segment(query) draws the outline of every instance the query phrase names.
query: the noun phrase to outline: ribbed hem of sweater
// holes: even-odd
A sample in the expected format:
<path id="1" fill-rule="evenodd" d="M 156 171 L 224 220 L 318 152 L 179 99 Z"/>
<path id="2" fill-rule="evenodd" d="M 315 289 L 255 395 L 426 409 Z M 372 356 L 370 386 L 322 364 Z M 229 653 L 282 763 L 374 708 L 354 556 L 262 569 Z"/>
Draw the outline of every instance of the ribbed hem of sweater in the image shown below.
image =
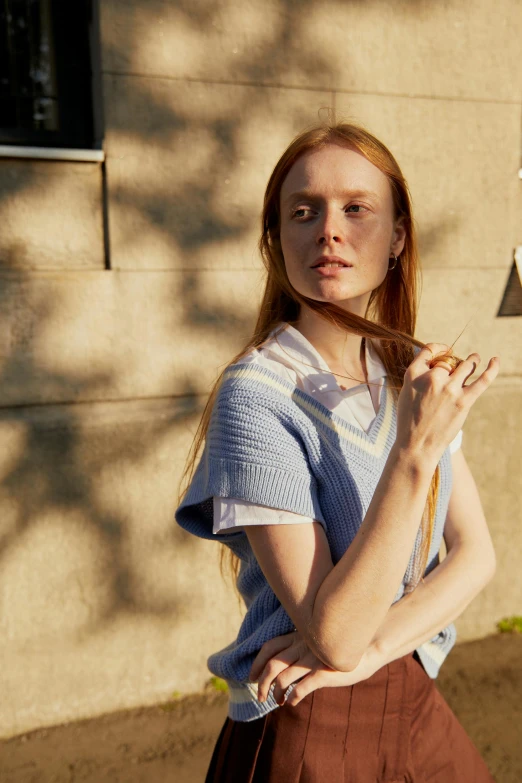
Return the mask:
<path id="1" fill-rule="evenodd" d="M 419 646 L 416 650 L 427 673 L 433 680 L 437 677 L 441 666 L 450 651 L 456 642 L 457 634 L 455 625 L 451 623 L 438 634 L 435 642 L 433 639 L 426 642 Z"/>
<path id="2" fill-rule="evenodd" d="M 227 680 L 229 692 L 228 717 L 239 722 L 247 722 L 263 717 L 280 706 L 273 697 L 272 688 L 265 702 L 260 702 L 257 697 L 257 685 L 250 683 L 241 683 Z M 454 624 L 450 624 L 438 636 L 436 641 L 430 640 L 419 646 L 416 650 L 427 673 L 432 679 L 436 679 L 443 663 L 456 641 L 456 629 Z M 294 684 L 287 691 L 287 695 L 293 690 Z"/>
<path id="3" fill-rule="evenodd" d="M 254 720 L 262 717 L 280 706 L 273 697 L 271 690 L 265 702 L 260 702 L 257 697 L 257 685 L 249 683 L 242 683 L 227 681 L 229 692 L 228 716 L 235 721 L 246 722 Z"/>

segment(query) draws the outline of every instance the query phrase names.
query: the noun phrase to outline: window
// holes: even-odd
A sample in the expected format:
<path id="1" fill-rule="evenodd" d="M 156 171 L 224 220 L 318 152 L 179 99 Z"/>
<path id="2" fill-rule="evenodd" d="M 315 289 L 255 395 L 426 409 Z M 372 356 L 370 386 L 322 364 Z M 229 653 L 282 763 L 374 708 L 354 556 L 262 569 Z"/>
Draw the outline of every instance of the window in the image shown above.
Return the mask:
<path id="1" fill-rule="evenodd" d="M 497 313 L 497 317 L 506 316 L 522 316 L 522 245 L 516 248 L 514 255 L 514 261 L 510 271 L 499 309 Z"/>
<path id="2" fill-rule="evenodd" d="M 101 149 L 102 142 L 98 20 L 97 0 L 3 0 L 0 4 L 0 144 L 21 146 Z"/>

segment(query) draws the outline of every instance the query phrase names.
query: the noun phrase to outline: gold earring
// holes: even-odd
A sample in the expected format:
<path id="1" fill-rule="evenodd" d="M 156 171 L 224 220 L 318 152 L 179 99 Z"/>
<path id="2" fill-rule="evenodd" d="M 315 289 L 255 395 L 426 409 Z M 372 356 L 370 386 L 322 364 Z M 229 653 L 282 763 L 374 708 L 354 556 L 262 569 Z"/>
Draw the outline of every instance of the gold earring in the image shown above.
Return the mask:
<path id="1" fill-rule="evenodd" d="M 394 262 L 391 266 L 389 264 L 388 270 L 390 271 L 394 269 L 397 265 L 399 258 L 393 254 L 392 254 Z"/>

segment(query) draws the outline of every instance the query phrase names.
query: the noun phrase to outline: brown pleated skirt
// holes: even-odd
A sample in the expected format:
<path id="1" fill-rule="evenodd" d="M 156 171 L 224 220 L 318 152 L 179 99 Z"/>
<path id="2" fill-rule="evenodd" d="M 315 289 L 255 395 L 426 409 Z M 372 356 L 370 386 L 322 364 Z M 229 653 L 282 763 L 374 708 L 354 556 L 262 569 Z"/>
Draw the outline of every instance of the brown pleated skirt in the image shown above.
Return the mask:
<path id="1" fill-rule="evenodd" d="M 410 653 L 384 666 L 367 679 L 351 686 L 318 689 L 306 697 L 295 707 L 285 705 L 274 710 L 264 717 L 247 722 L 234 721 L 227 717 L 215 746 L 205 783 L 496 783 L 482 757 L 415 654 Z"/>

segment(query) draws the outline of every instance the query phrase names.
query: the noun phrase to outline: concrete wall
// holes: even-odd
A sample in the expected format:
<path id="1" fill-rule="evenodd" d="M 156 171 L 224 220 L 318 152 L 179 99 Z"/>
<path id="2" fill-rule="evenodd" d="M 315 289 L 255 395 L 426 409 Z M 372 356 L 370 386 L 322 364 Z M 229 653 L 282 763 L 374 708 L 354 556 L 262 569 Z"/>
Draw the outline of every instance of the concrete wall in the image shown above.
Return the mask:
<path id="1" fill-rule="evenodd" d="M 222 365 L 243 345 L 253 327 L 262 276 L 255 246 L 263 188 L 276 160 L 290 139 L 325 108 L 364 124 L 391 147 L 410 182 L 420 235 L 424 280 L 418 337 L 451 344 L 466 326 L 455 350 L 501 356 L 501 376 L 468 415 L 463 448 L 478 483 L 500 563 L 495 579 L 457 621 L 461 641 L 492 633 L 499 618 L 522 611 L 520 516 L 521 318 L 496 318 L 516 245 L 521 244 L 521 58 L 522 17 L 518 0 L 501 0 L 493 13 L 487 0 L 382 2 L 185 0 L 101 0 L 101 15 L 110 269 L 105 269 L 102 175 L 100 165 L 0 160 L 0 513 L 2 646 L 0 736 L 8 736 L 33 728 L 167 698 L 171 692 L 199 690 L 207 679 L 206 655 L 232 640 L 242 614 L 231 591 L 218 575 L 218 545 L 196 541 L 172 524 L 179 478 L 209 385 Z"/>

